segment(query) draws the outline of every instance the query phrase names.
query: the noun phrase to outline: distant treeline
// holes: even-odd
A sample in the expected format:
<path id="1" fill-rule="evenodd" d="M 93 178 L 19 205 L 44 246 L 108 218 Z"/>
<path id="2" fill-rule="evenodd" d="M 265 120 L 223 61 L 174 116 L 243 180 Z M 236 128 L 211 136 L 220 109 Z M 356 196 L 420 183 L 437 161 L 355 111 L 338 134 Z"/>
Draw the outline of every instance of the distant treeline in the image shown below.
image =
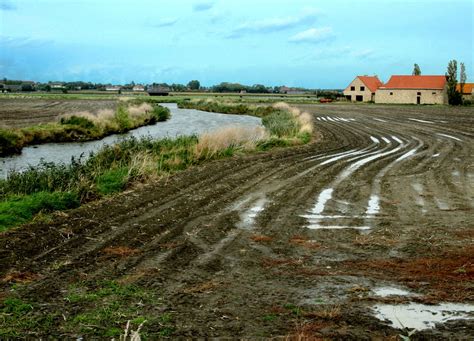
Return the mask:
<path id="1" fill-rule="evenodd" d="M 332 90 L 310 89 L 298 87 L 293 88 L 289 88 L 285 86 L 266 86 L 261 84 L 245 85 L 239 83 L 223 82 L 213 86 L 207 87 L 201 86 L 199 81 L 193 80 L 186 84 L 172 83 L 174 84 L 162 83 L 154 83 L 147 85 L 137 84 L 133 81 L 127 84 L 119 85 L 78 81 L 70 82 L 56 82 L 50 81 L 45 83 L 20 80 L 10 80 L 5 78 L 0 81 L 0 90 L 17 91 L 68 91 L 89 90 L 104 91 L 112 87 L 116 87 L 118 91 L 132 91 L 136 85 L 141 85 L 145 91 L 149 88 L 161 87 L 166 88 L 173 92 L 184 92 L 193 91 L 223 93 L 248 93 L 271 94 L 300 94 L 317 95 L 320 97 L 329 97 L 333 98 L 342 96 L 342 90 Z"/>

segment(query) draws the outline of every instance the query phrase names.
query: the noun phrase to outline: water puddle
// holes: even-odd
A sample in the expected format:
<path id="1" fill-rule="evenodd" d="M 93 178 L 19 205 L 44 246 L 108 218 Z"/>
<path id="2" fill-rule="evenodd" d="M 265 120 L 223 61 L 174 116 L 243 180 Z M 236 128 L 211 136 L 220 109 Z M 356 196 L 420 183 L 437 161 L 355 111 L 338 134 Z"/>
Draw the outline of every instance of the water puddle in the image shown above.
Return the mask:
<path id="1" fill-rule="evenodd" d="M 448 210 L 450 209 L 449 205 L 440 199 L 436 198 L 435 199 L 436 203 L 439 209 L 442 210 Z"/>
<path id="2" fill-rule="evenodd" d="M 462 140 L 456 137 L 446 134 L 441 133 L 437 133 L 437 135 L 449 138 L 454 140 L 459 141 L 461 142 Z"/>
<path id="3" fill-rule="evenodd" d="M 419 296 L 406 290 L 394 287 L 380 287 L 372 290 L 376 296 L 383 297 L 383 298 L 393 296 Z"/>
<path id="4" fill-rule="evenodd" d="M 390 144 L 391 144 L 391 142 L 388 138 L 384 137 L 382 137 L 382 139 L 385 143 Z"/>
<path id="5" fill-rule="evenodd" d="M 236 226 L 243 229 L 251 229 L 254 227 L 257 216 L 263 211 L 265 206 L 268 202 L 268 200 L 265 196 L 256 200 L 249 208 L 244 210 L 240 215 L 240 220 Z"/>
<path id="6" fill-rule="evenodd" d="M 352 229 L 364 231 L 365 230 L 369 230 L 372 228 L 368 226 L 354 226 L 334 225 L 321 225 L 318 223 L 312 223 L 307 226 L 307 228 L 312 229 L 338 229 Z"/>
<path id="7" fill-rule="evenodd" d="M 370 138 L 374 143 L 379 144 L 380 142 L 381 141 L 376 138 L 377 137 L 370 136 Z"/>
<path id="8" fill-rule="evenodd" d="M 374 194 L 372 194 L 368 203 L 368 206 L 366 210 L 366 215 L 368 216 L 372 216 L 378 214 L 380 210 L 380 199 L 378 195 Z"/>
<path id="9" fill-rule="evenodd" d="M 450 303 L 446 303 L 438 305 L 426 305 L 415 303 L 409 303 L 411 304 L 393 305 L 385 304 L 375 305 L 373 309 L 376 318 L 382 321 L 390 321 L 391 326 L 398 329 L 404 329 L 404 328 L 420 330 L 435 328 L 436 323 L 444 323 L 455 320 L 464 319 L 474 319 L 474 305 Z"/>
<path id="10" fill-rule="evenodd" d="M 409 120 L 418 122 L 422 123 L 426 123 L 433 124 L 435 123 L 431 121 L 421 120 L 422 119 L 409 118 Z"/>
<path id="11" fill-rule="evenodd" d="M 399 144 L 403 144 L 403 141 L 397 137 L 396 136 L 392 136 L 392 139 L 399 143 Z"/>
<path id="12" fill-rule="evenodd" d="M 437 154 L 433 154 L 432 157 L 435 158 L 439 157 L 440 155 L 440 153 L 435 153 Z"/>
<path id="13" fill-rule="evenodd" d="M 372 118 L 375 120 L 381 122 L 387 122 L 387 121 L 382 119 L 376 118 Z"/>

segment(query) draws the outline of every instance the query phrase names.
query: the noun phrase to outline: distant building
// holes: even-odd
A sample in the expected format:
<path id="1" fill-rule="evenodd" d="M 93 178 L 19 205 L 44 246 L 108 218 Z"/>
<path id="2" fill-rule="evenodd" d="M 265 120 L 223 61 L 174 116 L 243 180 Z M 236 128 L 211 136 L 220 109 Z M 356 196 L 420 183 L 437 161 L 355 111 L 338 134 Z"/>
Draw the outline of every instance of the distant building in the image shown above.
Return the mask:
<path id="1" fill-rule="evenodd" d="M 58 89 L 60 90 L 64 88 L 65 88 L 64 83 L 58 82 L 53 82 L 49 84 L 52 90 L 58 90 Z"/>
<path id="2" fill-rule="evenodd" d="M 162 86 L 151 86 L 153 87 L 148 87 L 147 91 L 150 96 L 168 96 L 170 91 L 170 88 Z"/>
<path id="3" fill-rule="evenodd" d="M 132 91 L 137 92 L 141 92 L 145 91 L 145 87 L 142 85 L 135 85 L 134 87 L 133 85 Z"/>
<path id="4" fill-rule="evenodd" d="M 396 75 L 391 77 L 388 82 L 377 89 L 375 96 L 375 103 L 408 104 L 448 104 L 447 87 L 447 81 L 446 76 L 436 75 Z"/>
<path id="5" fill-rule="evenodd" d="M 297 95 L 303 94 L 307 93 L 303 90 L 295 88 L 285 87 L 287 86 L 284 86 L 280 87 L 279 90 L 278 90 L 280 94 Z"/>
<path id="6" fill-rule="evenodd" d="M 105 87 L 105 91 L 119 91 L 121 90 L 121 86 L 115 86 L 109 85 Z"/>
<path id="7" fill-rule="evenodd" d="M 464 100 L 474 100 L 474 83 L 465 83 L 463 87 L 462 96 Z M 457 84 L 456 90 L 459 92 L 461 92 L 461 85 L 459 84 Z"/>
<path id="8" fill-rule="evenodd" d="M 377 76 L 357 76 L 346 88 L 343 93 L 347 100 L 351 101 L 364 102 L 374 101 L 376 92 L 379 87 L 384 84 L 379 80 Z"/>

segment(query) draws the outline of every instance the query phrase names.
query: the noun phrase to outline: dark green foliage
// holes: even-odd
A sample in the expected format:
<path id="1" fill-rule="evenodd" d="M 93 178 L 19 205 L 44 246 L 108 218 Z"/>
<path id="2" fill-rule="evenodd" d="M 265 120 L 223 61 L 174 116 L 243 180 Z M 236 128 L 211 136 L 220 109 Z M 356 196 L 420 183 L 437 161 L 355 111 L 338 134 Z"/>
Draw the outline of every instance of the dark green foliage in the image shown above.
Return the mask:
<path id="1" fill-rule="evenodd" d="M 170 111 L 169 109 L 158 105 L 154 105 L 153 110 L 151 113 L 153 118 L 156 122 L 160 122 L 168 120 L 171 116 Z"/>
<path id="2" fill-rule="evenodd" d="M 98 177 L 96 182 L 99 193 L 105 195 L 115 193 L 123 190 L 127 184 L 128 178 L 128 169 L 124 167 L 125 168 L 113 169 L 108 171 Z"/>
<path id="3" fill-rule="evenodd" d="M 73 115 L 73 116 L 61 118 L 60 123 L 64 125 L 75 125 L 88 129 L 94 128 L 94 123 L 88 119 L 84 117 L 80 117 Z"/>
<path id="4" fill-rule="evenodd" d="M 448 96 L 448 103 L 451 105 L 458 105 L 462 104 L 462 94 L 458 92 L 456 88 L 457 84 L 457 61 L 455 60 L 451 60 L 448 65 L 447 72 L 446 74 L 448 86 L 447 90 Z"/>
<path id="5" fill-rule="evenodd" d="M 0 156 L 2 156 L 20 152 L 21 150 L 21 137 L 15 132 L 0 128 Z"/>
<path id="6" fill-rule="evenodd" d="M 64 192 L 57 192 L 51 193 L 43 192 L 39 192 L 34 194 L 23 196 L 13 196 L 2 202 L 0 202 L 0 231 L 6 230 L 9 227 L 21 224 L 28 221 L 36 214 L 40 212 L 51 212 L 57 210 L 63 210 L 73 208 L 79 206 L 79 199 L 76 193 Z"/>

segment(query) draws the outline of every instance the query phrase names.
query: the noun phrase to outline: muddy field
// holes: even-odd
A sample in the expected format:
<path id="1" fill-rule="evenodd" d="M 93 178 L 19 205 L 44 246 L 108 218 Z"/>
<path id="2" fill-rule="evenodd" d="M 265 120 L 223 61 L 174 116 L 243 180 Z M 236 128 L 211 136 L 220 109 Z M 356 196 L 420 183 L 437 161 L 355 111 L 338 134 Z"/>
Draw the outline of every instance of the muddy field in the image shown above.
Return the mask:
<path id="1" fill-rule="evenodd" d="M 473 339 L 474 332 L 474 109 L 433 106 L 317 105 L 303 107 L 314 115 L 318 141 L 307 146 L 223 160 L 192 169 L 156 183 L 143 185 L 118 196 L 54 217 L 52 221 L 33 224 L 1 235 L 0 244 L 0 276 L 4 301 L 2 330 L 14 329 L 23 337 L 108 336 L 117 335 L 129 319 L 134 329 L 146 319 L 141 332 L 143 336 L 256 338 L 260 337 L 324 339 L 397 339 L 418 327 L 410 339 Z"/>
<path id="2" fill-rule="evenodd" d="M 115 109 L 117 102 L 116 100 L 84 100 L 80 99 L 68 100 L 67 99 L 61 100 L 11 98 L 4 99 L 0 98 L 0 127 L 21 128 L 43 123 L 56 122 L 59 116 L 65 114 L 70 114 L 76 112 L 83 112 L 87 111 L 96 114 L 98 110 L 107 109 Z"/>

